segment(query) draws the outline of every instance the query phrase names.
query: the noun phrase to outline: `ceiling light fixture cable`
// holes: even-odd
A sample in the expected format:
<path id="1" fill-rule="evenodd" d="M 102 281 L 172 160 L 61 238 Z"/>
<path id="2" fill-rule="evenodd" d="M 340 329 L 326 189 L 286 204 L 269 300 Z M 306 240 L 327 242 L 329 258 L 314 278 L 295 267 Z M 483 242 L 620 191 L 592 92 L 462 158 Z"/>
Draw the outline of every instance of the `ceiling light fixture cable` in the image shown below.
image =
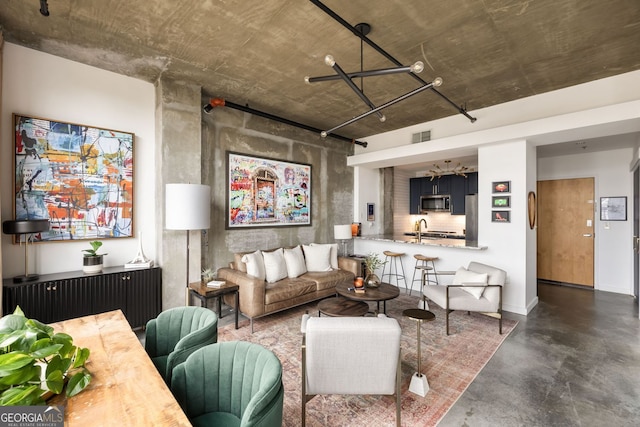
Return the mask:
<path id="1" fill-rule="evenodd" d="M 375 50 L 397 66 L 402 67 L 402 63 L 401 63 L 374 42 L 361 33 L 358 29 L 351 25 L 324 4 L 318 0 L 309 0 L 315 5 L 343 26 L 351 31 L 355 35 L 365 42 Z M 431 90 L 438 95 L 471 121 L 473 124 L 477 119 L 468 114 L 466 108 L 457 105 L 443 94 L 433 87 L 430 87 Z M 415 79 L 425 85 L 428 83 L 414 73 L 409 74 Z"/>
<path id="2" fill-rule="evenodd" d="M 208 104 L 204 105 L 203 111 L 208 114 L 216 107 L 227 107 L 252 114 L 275 121 L 306 130 L 316 133 L 322 133 L 320 129 L 267 113 L 262 111 L 228 101 L 222 98 L 211 98 Z M 366 141 L 360 141 L 336 134 L 329 135 L 335 139 L 359 145 L 366 148 L 368 144 Z"/>

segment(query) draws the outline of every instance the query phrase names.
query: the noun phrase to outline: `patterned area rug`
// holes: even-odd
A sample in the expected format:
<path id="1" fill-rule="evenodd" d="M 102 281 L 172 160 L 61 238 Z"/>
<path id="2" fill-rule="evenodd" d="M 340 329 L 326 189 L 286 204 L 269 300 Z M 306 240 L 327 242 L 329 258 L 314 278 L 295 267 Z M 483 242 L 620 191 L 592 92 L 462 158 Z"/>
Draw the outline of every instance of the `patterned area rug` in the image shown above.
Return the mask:
<path id="1" fill-rule="evenodd" d="M 387 315 L 398 319 L 402 329 L 401 355 L 402 359 L 402 415 L 402 426 L 435 426 L 479 373 L 518 322 L 503 318 L 503 335 L 498 334 L 498 319 L 474 313 L 454 312 L 450 315 L 450 335 L 446 336 L 444 311 L 431 303 L 430 310 L 437 316 L 434 321 L 423 323 L 421 335 L 422 369 L 427 376 L 430 388 L 425 398 L 408 391 L 410 380 L 417 367 L 417 344 L 416 322 L 401 315 L 404 309 L 418 307 L 419 298 L 402 294 L 397 298 L 387 302 Z M 257 343 L 273 351 L 283 364 L 283 379 L 285 390 L 283 426 L 292 427 L 301 425 L 301 342 L 300 321 L 305 311 L 314 316 L 318 315 L 316 302 L 255 320 L 253 335 L 246 319 L 236 331 L 232 323 L 219 329 L 219 341 L 243 340 Z M 395 402 L 393 396 L 317 396 L 307 403 L 307 426 L 395 426 Z M 362 354 L 365 364 L 367 355 Z M 375 310 L 375 304 L 369 304 Z"/>

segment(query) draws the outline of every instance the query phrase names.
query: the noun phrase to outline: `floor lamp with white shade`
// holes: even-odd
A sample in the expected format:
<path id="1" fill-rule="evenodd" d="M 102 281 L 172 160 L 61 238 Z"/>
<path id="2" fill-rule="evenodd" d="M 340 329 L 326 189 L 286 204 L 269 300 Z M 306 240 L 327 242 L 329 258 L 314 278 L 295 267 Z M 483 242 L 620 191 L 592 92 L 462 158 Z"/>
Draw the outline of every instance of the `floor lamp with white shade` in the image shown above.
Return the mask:
<path id="1" fill-rule="evenodd" d="M 186 230 L 187 236 L 186 267 L 185 305 L 189 305 L 189 251 L 190 247 L 189 240 L 189 232 L 193 230 L 201 230 L 210 228 L 210 221 L 211 191 L 210 186 L 198 184 L 167 184 L 165 198 L 165 228 L 169 230 Z"/>

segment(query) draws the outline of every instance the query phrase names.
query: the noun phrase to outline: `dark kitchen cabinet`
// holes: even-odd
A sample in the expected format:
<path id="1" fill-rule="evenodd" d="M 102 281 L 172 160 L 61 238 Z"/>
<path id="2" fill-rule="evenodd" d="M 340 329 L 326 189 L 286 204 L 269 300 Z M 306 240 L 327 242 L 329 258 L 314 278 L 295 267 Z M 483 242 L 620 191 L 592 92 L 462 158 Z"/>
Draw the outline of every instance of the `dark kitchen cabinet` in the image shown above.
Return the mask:
<path id="1" fill-rule="evenodd" d="M 410 214 L 420 214 L 420 197 L 430 195 L 451 195 L 451 214 L 456 215 L 465 215 L 465 195 L 470 194 L 477 194 L 478 190 L 478 175 L 476 171 L 472 173 L 467 173 L 466 177 L 458 175 L 445 175 L 438 178 L 422 177 L 410 178 Z"/>
<path id="2" fill-rule="evenodd" d="M 478 175 L 477 171 L 472 173 L 467 173 L 467 177 L 466 182 L 467 186 L 466 190 L 466 194 L 477 194 L 478 192 Z"/>
<path id="3" fill-rule="evenodd" d="M 450 175 L 450 189 L 451 215 L 465 215 L 465 196 L 468 194 L 477 194 L 478 188 L 478 178 L 477 171 L 473 173 L 467 173 L 466 177 L 458 175 Z"/>
<path id="4" fill-rule="evenodd" d="M 101 274 L 87 275 L 80 271 L 42 275 L 37 281 L 25 283 L 13 283 L 12 279 L 3 279 L 3 314 L 12 313 L 18 305 L 27 317 L 37 319 L 45 324 L 112 310 L 121 309 L 133 329 L 145 326 L 147 321 L 157 316 L 161 312 L 162 288 L 161 268 L 139 269 L 126 269 L 122 267 L 104 268 Z"/>
<path id="5" fill-rule="evenodd" d="M 420 198 L 422 194 L 422 178 L 410 178 L 410 205 L 409 214 L 420 214 Z"/>
<path id="6" fill-rule="evenodd" d="M 465 215 L 465 206 L 466 184 L 466 178 L 462 176 L 456 175 L 452 175 L 450 182 L 450 199 L 451 215 Z"/>
<path id="7" fill-rule="evenodd" d="M 420 196 L 437 195 L 444 195 L 449 194 L 450 188 L 450 176 L 441 176 L 443 177 L 431 179 L 431 177 L 424 177 L 410 178 L 410 205 L 409 214 L 420 214 Z"/>
<path id="8" fill-rule="evenodd" d="M 422 177 L 422 195 L 445 195 L 449 194 L 450 190 L 450 182 L 451 176 L 446 175 L 432 179 L 431 177 Z"/>

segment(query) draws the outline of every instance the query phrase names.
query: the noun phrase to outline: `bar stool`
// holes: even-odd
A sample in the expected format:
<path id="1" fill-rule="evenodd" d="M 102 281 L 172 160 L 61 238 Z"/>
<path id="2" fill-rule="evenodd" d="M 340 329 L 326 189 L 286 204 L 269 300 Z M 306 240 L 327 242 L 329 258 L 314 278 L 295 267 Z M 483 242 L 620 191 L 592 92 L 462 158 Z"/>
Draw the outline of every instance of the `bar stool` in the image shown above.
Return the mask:
<path id="1" fill-rule="evenodd" d="M 395 277 L 395 284 L 399 289 L 400 285 L 400 280 L 404 281 L 405 290 L 407 290 L 407 282 L 405 277 L 405 273 L 401 258 L 406 254 L 402 253 L 387 251 L 382 251 L 385 256 L 385 261 L 382 273 L 381 280 L 383 283 L 386 275 L 388 278 L 388 283 L 391 283 L 391 279 Z M 398 261 L 400 258 L 400 267 L 402 271 L 402 274 L 399 273 L 398 266 Z M 386 267 L 388 263 L 389 267 L 389 272 L 385 274 Z"/>
<path id="2" fill-rule="evenodd" d="M 411 283 L 411 287 L 409 291 L 411 295 L 415 281 L 419 281 L 421 285 L 419 286 L 420 291 L 425 284 L 426 274 L 431 270 L 433 270 L 433 265 L 429 266 L 427 260 L 431 259 L 421 254 L 415 254 L 414 257 L 416 261 L 415 262 L 414 270 Z M 419 272 L 419 276 L 416 280 L 416 273 Z"/>
<path id="3" fill-rule="evenodd" d="M 436 270 L 434 261 L 438 260 L 438 257 L 433 257 L 417 254 L 413 256 L 416 260 L 411 286 L 410 295 L 413 289 L 413 285 L 416 280 L 421 282 L 420 292 L 424 286 L 428 284 L 434 284 L 439 285 L 438 274 L 439 274 Z M 418 271 L 420 272 L 420 276 L 417 280 L 415 276 Z"/>

